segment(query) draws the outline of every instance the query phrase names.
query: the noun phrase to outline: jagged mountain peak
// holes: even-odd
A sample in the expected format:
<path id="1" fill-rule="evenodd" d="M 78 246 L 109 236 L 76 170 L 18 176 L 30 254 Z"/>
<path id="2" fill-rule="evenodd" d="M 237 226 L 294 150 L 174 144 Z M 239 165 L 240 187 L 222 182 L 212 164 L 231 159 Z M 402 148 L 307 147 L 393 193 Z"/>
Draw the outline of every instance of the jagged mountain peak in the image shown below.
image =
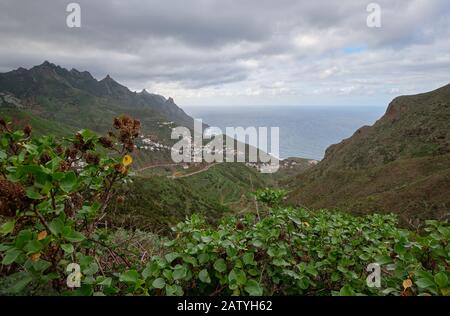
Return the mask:
<path id="1" fill-rule="evenodd" d="M 45 60 L 42 64 L 35 66 L 31 69 L 55 69 L 59 68 L 63 69 L 61 67 L 56 65 L 57 64 L 52 63 L 47 60 Z"/>
<path id="2" fill-rule="evenodd" d="M 84 106 L 89 111 L 94 110 L 98 105 L 119 109 L 121 113 L 127 113 L 131 111 L 153 111 L 152 117 L 161 117 L 169 121 L 173 121 L 180 125 L 193 127 L 193 120 L 181 109 L 174 103 L 173 99 L 167 100 L 162 96 L 150 93 L 145 89 L 140 93 L 133 92 L 113 79 L 110 74 L 98 82 L 88 71 L 80 71 L 74 68 L 69 70 L 47 61 L 29 69 L 21 68 L 5 73 L 0 73 L 0 92 L 6 93 L 28 104 L 32 104 L 43 113 L 47 111 L 54 113 L 54 106 L 71 105 L 66 108 Z M 40 104 L 36 104 L 37 97 L 42 100 Z M 52 100 L 49 104 L 44 100 Z M 93 119 L 100 119 L 94 115 Z M 63 116 L 62 120 L 67 119 Z"/>
<path id="3" fill-rule="evenodd" d="M 105 77 L 106 78 L 104 78 L 101 80 L 99 81 L 111 81 L 115 82 L 108 73 Z"/>

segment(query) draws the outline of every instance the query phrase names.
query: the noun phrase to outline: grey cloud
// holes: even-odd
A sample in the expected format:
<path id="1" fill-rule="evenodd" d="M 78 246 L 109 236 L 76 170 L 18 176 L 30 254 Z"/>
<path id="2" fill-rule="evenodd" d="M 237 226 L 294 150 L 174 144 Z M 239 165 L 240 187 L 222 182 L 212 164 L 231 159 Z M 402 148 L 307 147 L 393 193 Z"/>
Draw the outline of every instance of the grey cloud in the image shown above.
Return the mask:
<path id="1" fill-rule="evenodd" d="M 23 66 L 28 67 L 48 60 L 66 67 L 90 71 L 98 78 L 110 73 L 117 80 L 134 87 L 154 83 L 172 85 L 188 90 L 214 87 L 223 92 L 228 89 L 231 94 L 239 94 L 243 88 L 273 91 L 270 87 L 275 82 L 284 82 L 280 91 L 309 91 L 311 87 L 330 87 L 329 93 L 353 85 L 371 87 L 366 89 L 352 88 L 343 91 L 364 93 L 370 90 L 384 91 L 390 75 L 395 74 L 397 79 L 415 83 L 425 75 L 439 83 L 443 80 L 443 72 L 448 71 L 450 44 L 444 40 L 450 37 L 450 6 L 446 0 L 377 0 L 382 9 L 382 29 L 370 29 L 366 27 L 366 6 L 370 1 L 228 0 L 186 0 L 156 1 L 133 0 L 123 1 L 77 0 L 82 9 L 82 28 L 70 29 L 65 26 L 67 1 L 2 0 L 0 6 L 0 72 Z M 350 55 L 342 51 L 350 47 L 363 47 L 363 52 Z"/>

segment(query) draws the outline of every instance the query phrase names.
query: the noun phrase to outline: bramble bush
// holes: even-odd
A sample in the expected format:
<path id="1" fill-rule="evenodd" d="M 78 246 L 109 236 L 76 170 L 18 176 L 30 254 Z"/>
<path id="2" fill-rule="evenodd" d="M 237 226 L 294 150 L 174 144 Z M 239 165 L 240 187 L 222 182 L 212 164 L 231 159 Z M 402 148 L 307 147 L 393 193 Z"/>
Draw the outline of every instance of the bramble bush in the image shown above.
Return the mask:
<path id="1" fill-rule="evenodd" d="M 311 211 L 281 206 L 284 191 L 266 189 L 256 193 L 257 199 L 271 208 L 261 216 L 247 214 L 242 217 L 226 217 L 215 227 L 197 214 L 173 227 L 173 237 L 153 241 L 158 249 L 150 255 L 128 247 L 127 236 L 117 242 L 117 232 L 127 235 L 123 230 L 104 227 L 102 220 L 110 202 L 123 202 L 123 197 L 114 198 L 115 189 L 128 181 L 134 138 L 138 135 L 139 123 L 127 117 L 120 117 L 113 122 L 117 133 L 102 138 L 87 130 L 80 131 L 73 137 L 59 142 L 52 137 L 30 138 L 31 128 L 27 127 L 22 131 L 13 131 L 7 123 L 0 120 L 0 214 L 8 219 L 0 228 L 1 275 L 6 294 L 122 295 L 338 295 L 449 295 L 450 259 L 450 228 L 447 222 L 428 221 L 424 232 L 418 233 L 397 228 L 396 216 L 377 214 L 359 217 L 335 211 Z M 368 287 L 366 280 L 368 275 L 367 266 L 377 262 L 381 267 L 381 287 Z M 68 288 L 66 284 L 71 263 L 79 264 L 80 287 Z"/>

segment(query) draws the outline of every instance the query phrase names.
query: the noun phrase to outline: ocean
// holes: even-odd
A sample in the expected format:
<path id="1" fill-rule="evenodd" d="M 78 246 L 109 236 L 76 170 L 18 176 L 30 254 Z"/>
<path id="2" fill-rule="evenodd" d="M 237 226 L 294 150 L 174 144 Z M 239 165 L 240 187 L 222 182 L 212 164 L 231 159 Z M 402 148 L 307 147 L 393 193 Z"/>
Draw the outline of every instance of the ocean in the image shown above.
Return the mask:
<path id="1" fill-rule="evenodd" d="M 384 114 L 386 107 L 362 106 L 268 106 L 261 107 L 253 106 L 184 106 L 183 110 L 196 119 L 201 119 L 210 126 L 218 127 L 225 132 L 225 127 L 279 127 L 280 135 L 280 158 L 297 157 L 321 160 L 327 147 L 349 137 L 360 127 L 364 125 L 371 125 Z"/>

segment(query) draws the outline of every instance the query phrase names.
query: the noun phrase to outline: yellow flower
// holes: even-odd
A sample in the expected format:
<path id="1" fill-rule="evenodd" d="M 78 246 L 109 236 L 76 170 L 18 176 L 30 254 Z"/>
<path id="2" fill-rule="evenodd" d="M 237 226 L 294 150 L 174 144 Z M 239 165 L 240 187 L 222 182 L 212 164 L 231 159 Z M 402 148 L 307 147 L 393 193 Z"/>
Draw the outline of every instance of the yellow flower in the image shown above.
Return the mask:
<path id="1" fill-rule="evenodd" d="M 411 279 L 407 278 L 409 279 L 407 279 L 403 281 L 403 285 L 404 289 L 406 289 L 412 287 L 413 283 L 412 283 Z"/>
<path id="2" fill-rule="evenodd" d="M 304 225 L 308 227 L 310 227 L 310 224 L 309 223 L 305 221 L 306 222 L 303 222 Z"/>
<path id="3" fill-rule="evenodd" d="M 40 240 L 38 241 L 45 239 L 47 236 L 47 231 L 43 230 L 45 231 L 41 231 L 37 236 L 37 240 Z"/>
<path id="4" fill-rule="evenodd" d="M 122 164 L 126 167 L 130 165 L 133 161 L 132 157 L 129 155 L 125 155 L 122 160 Z"/>

